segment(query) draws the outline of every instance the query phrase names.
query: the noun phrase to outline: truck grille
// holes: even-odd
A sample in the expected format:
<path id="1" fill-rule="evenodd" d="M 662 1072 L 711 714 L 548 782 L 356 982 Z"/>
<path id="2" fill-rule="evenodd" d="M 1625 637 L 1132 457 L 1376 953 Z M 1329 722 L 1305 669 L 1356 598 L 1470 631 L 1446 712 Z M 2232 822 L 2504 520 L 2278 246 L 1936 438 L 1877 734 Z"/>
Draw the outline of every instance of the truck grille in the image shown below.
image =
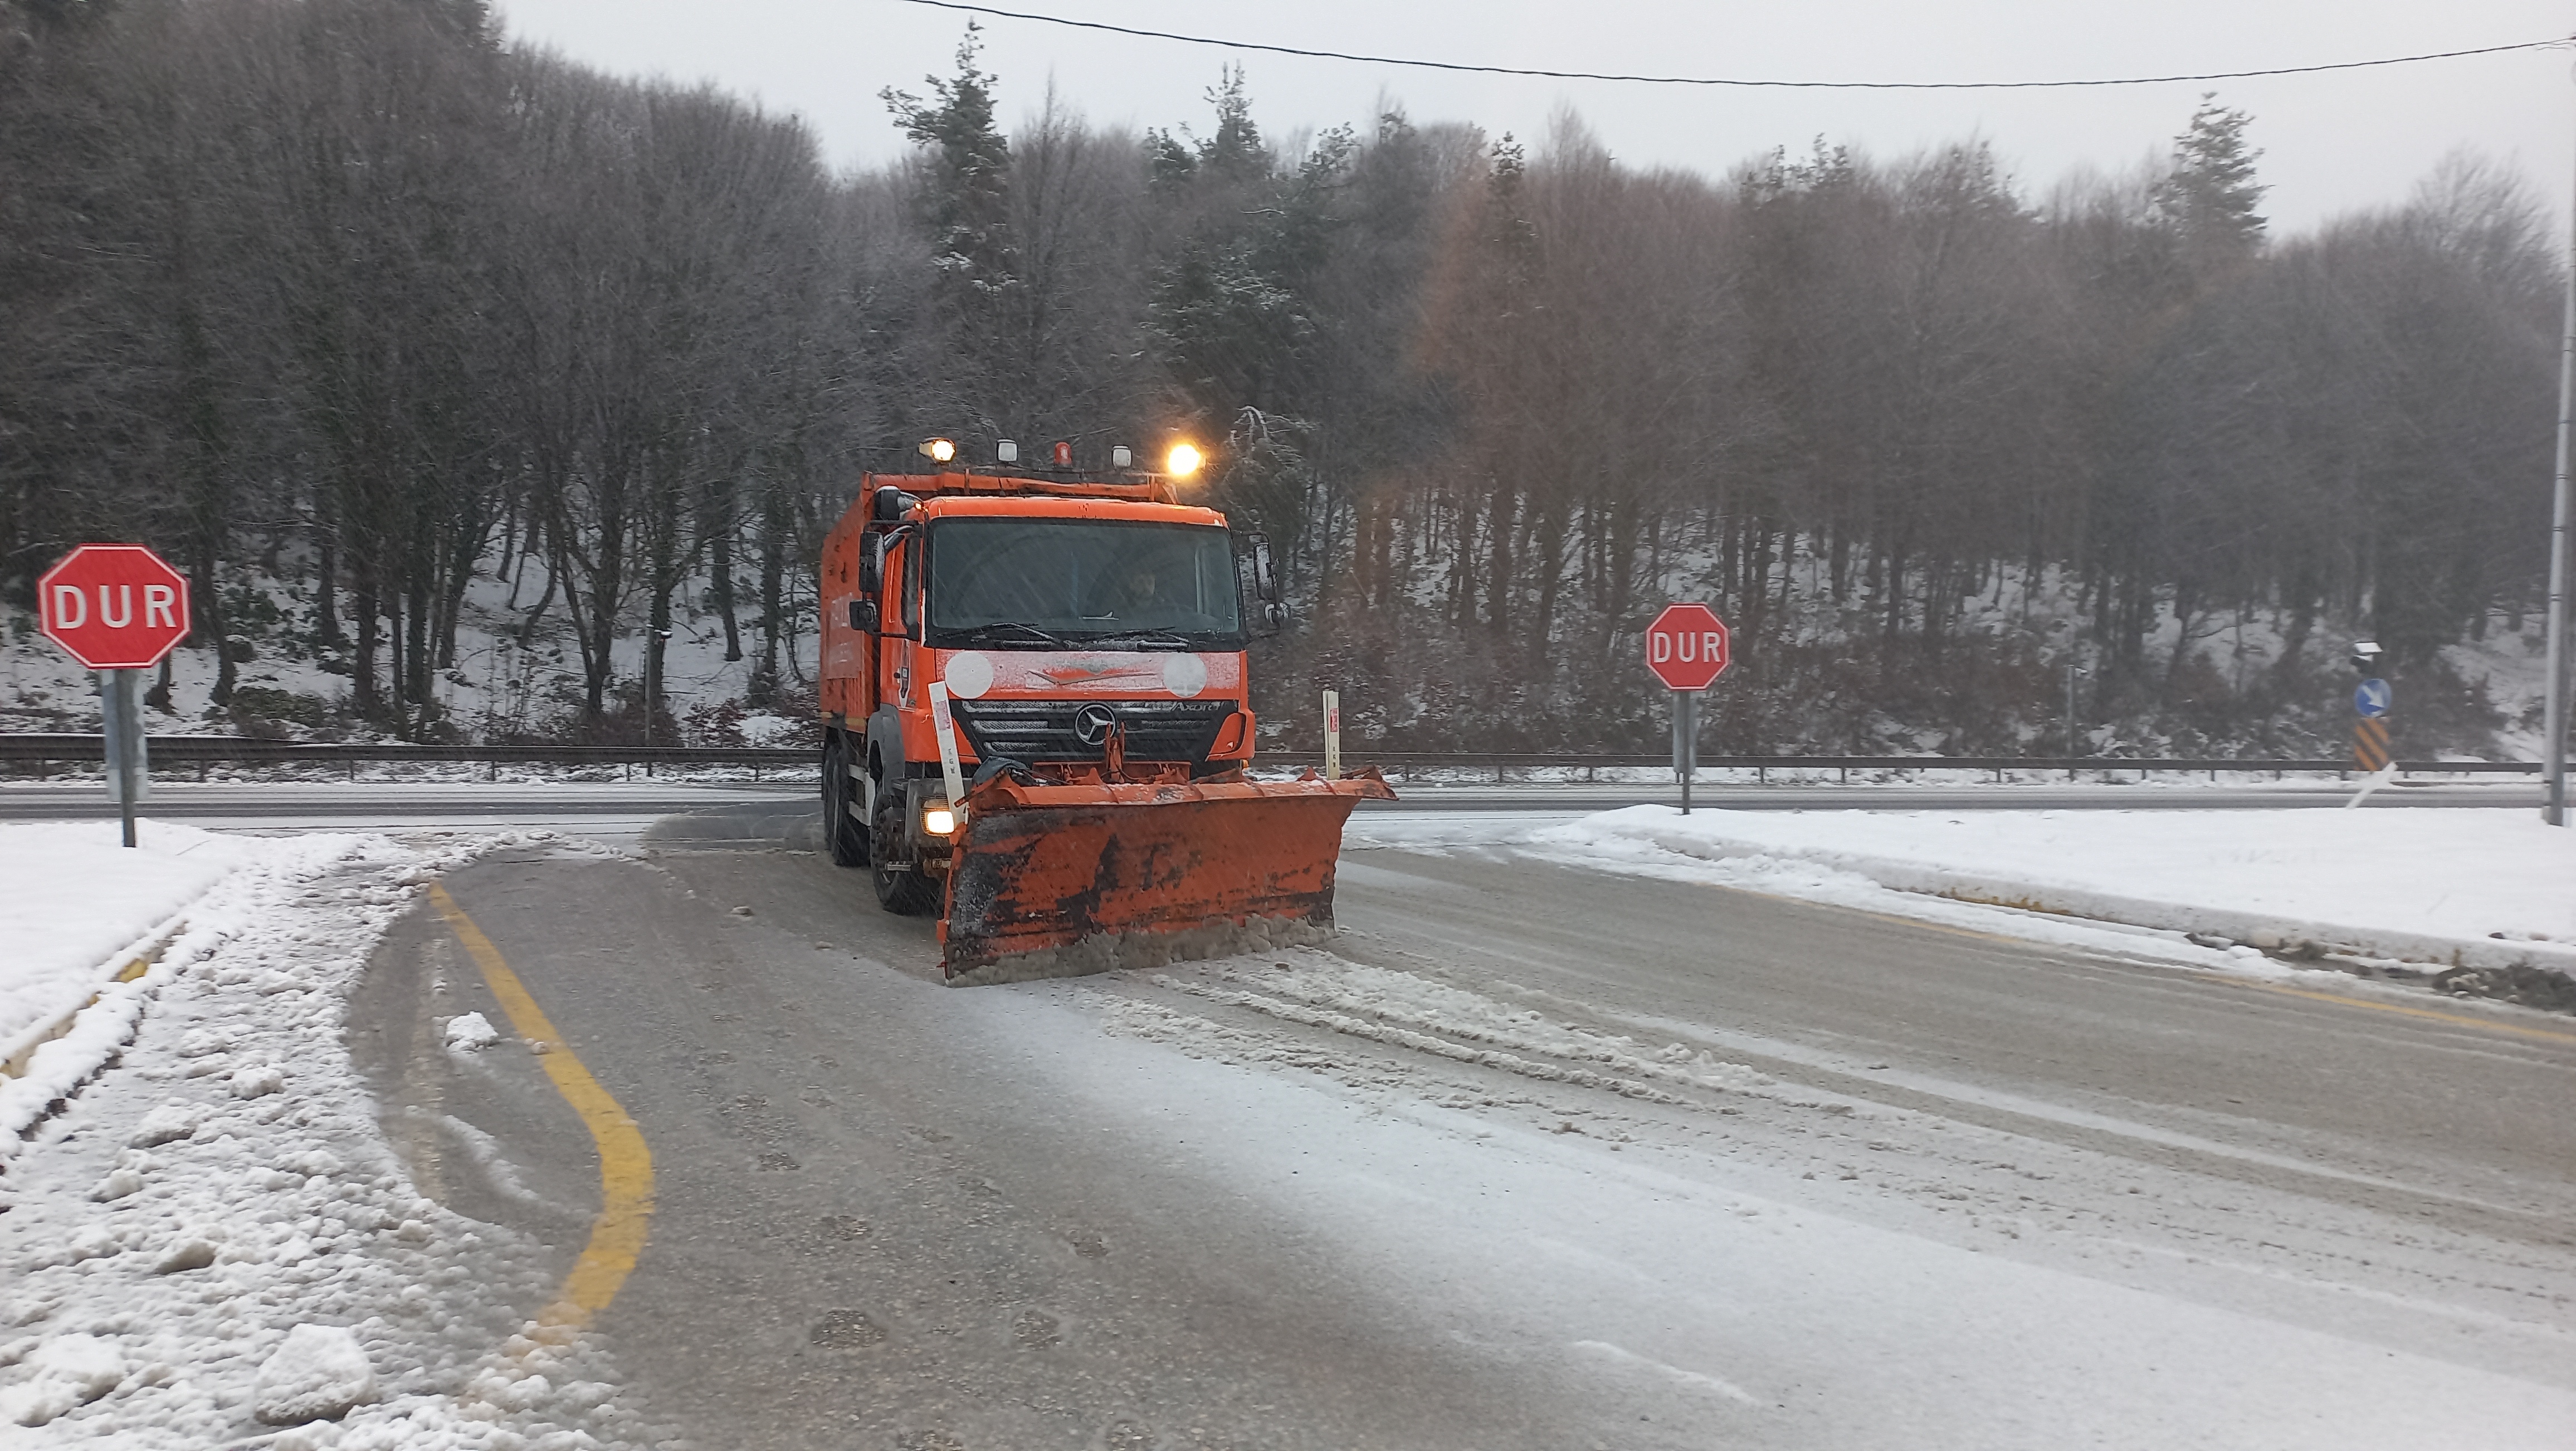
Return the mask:
<path id="1" fill-rule="evenodd" d="M 1076 712 L 1095 703 L 1112 709 L 1125 731 L 1125 758 L 1142 762 L 1204 762 L 1226 717 L 1237 708 L 1233 700 L 1157 700 L 1075 699 L 1067 700 L 984 700 L 952 702 L 953 717 L 976 755 L 983 760 L 1004 755 L 1027 763 L 1102 760 L 1103 745 L 1083 743 L 1077 731 Z"/>

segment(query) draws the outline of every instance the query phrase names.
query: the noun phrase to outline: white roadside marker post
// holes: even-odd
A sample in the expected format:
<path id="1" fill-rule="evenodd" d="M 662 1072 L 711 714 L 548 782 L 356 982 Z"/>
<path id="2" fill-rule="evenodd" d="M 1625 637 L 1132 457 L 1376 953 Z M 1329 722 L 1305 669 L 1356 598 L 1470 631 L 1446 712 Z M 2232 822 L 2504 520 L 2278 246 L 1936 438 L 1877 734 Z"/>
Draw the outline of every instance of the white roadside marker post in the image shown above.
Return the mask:
<path id="1" fill-rule="evenodd" d="M 1324 756 L 1323 775 L 1326 780 L 1338 780 L 1340 776 L 1340 724 L 1338 691 L 1325 689 L 1322 693 L 1324 720 Z"/>

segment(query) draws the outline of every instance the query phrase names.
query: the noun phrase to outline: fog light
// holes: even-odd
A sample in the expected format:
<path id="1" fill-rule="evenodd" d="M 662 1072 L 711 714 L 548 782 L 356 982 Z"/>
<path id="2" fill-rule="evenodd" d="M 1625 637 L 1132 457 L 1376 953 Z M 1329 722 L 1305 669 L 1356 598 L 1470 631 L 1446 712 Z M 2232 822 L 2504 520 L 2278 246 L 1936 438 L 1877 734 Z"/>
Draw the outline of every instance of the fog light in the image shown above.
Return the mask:
<path id="1" fill-rule="evenodd" d="M 923 814 L 923 828 L 928 835 L 947 836 L 955 832 L 957 825 L 956 813 L 945 803 L 935 803 L 925 807 Z"/>

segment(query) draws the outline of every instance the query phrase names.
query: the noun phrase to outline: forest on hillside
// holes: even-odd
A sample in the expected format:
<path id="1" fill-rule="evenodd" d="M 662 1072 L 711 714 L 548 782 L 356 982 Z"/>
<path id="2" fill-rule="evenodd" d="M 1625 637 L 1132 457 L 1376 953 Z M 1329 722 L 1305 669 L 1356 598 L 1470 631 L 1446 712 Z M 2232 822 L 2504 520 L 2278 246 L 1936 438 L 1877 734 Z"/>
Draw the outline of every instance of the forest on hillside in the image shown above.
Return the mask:
<path id="1" fill-rule="evenodd" d="M 1212 73 L 1207 113 L 1137 135 L 1090 124 L 1027 78 L 985 74 L 972 34 L 916 92 L 884 98 L 914 150 L 901 167 L 835 175 L 805 126 L 714 90 L 632 81 L 506 45 L 480 0 L 0 0 L 0 598 L 26 605 L 34 578 L 71 542 L 138 538 L 188 569 L 222 708 L 255 634 L 286 630 L 346 679 L 349 716 L 399 737 L 456 732 L 437 702 L 471 584 L 508 579 L 512 631 L 571 641 L 560 729 L 603 739 L 634 729 L 674 619 L 706 621 L 750 668 L 747 707 L 793 708 L 815 547 L 868 468 L 903 468 L 917 439 L 1072 441 L 1084 462 L 1186 436 L 1211 449 L 1210 501 L 1281 545 L 1296 622 L 1255 660 L 1267 711 L 1336 686 L 1359 738 L 1393 749 L 1639 748 L 1659 741 L 1663 706 L 1635 663 L 1641 626 L 1668 599 L 1705 599 L 1735 626 L 1738 664 L 1707 707 L 1712 751 L 2050 750 L 2070 662 L 2104 746 L 2294 753 L 2332 747 L 2347 629 L 2387 646 L 2422 745 L 2475 746 L 2502 720 L 2441 652 L 2536 621 L 2543 583 L 2561 277 L 2543 209 L 2507 169 L 2457 156 L 2395 205 L 2281 237 L 2263 219 L 2258 121 L 2213 96 L 2183 107 L 2160 165 L 2032 187 L 1975 137 L 1896 160 L 1759 137 L 1721 178 L 1623 165 L 1569 116 L 1535 139 L 1385 114 L 1293 137 L 1263 127 L 1245 70 Z M 288 618 L 251 581 L 297 581 Z"/>

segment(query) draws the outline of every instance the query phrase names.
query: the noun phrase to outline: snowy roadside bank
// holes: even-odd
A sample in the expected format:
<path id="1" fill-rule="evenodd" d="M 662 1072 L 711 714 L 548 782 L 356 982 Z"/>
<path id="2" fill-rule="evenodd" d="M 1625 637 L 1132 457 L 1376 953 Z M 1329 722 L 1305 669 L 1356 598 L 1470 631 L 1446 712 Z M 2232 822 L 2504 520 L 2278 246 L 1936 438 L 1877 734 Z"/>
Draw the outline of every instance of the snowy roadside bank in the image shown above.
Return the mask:
<path id="1" fill-rule="evenodd" d="M 130 962 L 175 931 L 185 907 L 263 851 L 262 844 L 159 821 L 138 822 L 138 847 L 126 850 L 114 821 L 0 825 L 0 1063 L 17 1064 L 34 1045 Z"/>
<path id="2" fill-rule="evenodd" d="M 1649 804 L 1515 832 L 1501 844 L 1574 865 L 1676 877 L 1975 925 L 1989 930 L 2095 947 L 2106 942 L 2195 965 L 2244 966 L 2336 956 L 2413 969 L 2457 990 L 2563 1007 L 2576 1004 L 2576 836 L 2515 810 L 2422 808 L 2402 812 L 2149 810 L 1694 812 Z M 1464 844 L 1442 827 L 1354 820 L 1350 844 L 1436 850 Z"/>
<path id="3" fill-rule="evenodd" d="M 31 1132 L 0 1135 L 0 1421 L 14 1444 L 108 1443 L 143 1448 L 260 1444 L 303 1451 L 465 1447 L 567 1451 L 630 1439 L 601 1355 L 580 1343 L 542 1348 L 514 1338 L 551 1279 L 535 1244 L 422 1198 L 376 1122 L 375 1106 L 342 1041 L 348 995 L 385 930 L 414 904 L 420 882 L 484 850 L 528 838 L 455 837 L 409 846 L 381 836 L 310 835 L 240 844 L 241 862 L 188 905 L 183 925 L 151 968 L 121 990 L 134 1037 L 120 1050 L 88 1021 L 37 1051 L 31 1081 L 53 1071 L 48 1058 L 96 1054 L 113 1064 Z"/>

